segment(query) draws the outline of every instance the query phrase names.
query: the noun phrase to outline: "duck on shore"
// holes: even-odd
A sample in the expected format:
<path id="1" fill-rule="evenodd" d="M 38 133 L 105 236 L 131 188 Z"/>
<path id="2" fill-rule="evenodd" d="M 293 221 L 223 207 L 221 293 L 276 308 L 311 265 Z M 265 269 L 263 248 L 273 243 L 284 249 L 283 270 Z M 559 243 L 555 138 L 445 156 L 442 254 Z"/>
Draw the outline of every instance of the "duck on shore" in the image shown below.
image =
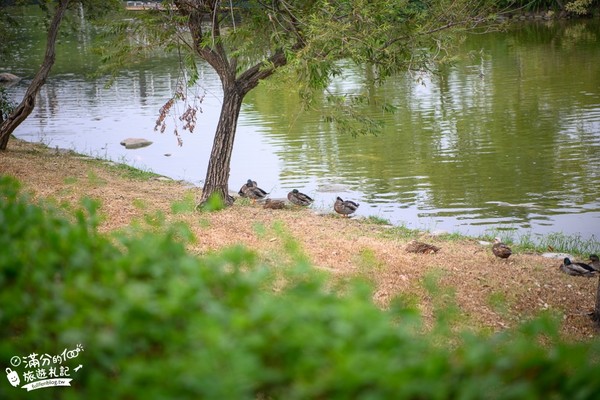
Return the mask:
<path id="1" fill-rule="evenodd" d="M 263 207 L 266 209 L 284 209 L 286 208 L 286 204 L 284 200 L 267 198 L 264 203 Z"/>
<path id="2" fill-rule="evenodd" d="M 242 185 L 242 186 L 238 192 L 238 195 L 241 197 L 246 197 L 246 192 L 250 186 L 257 186 L 257 182 L 250 179 L 248 179 L 248 181 Z"/>
<path id="3" fill-rule="evenodd" d="M 580 262 L 572 262 L 567 256 L 563 261 L 563 262 L 559 267 L 560 270 L 565 273 L 572 276 L 584 276 L 589 277 L 595 275 L 597 271 L 591 266 L 587 264 Z"/>
<path id="4" fill-rule="evenodd" d="M 267 192 L 257 186 L 257 182 L 250 179 L 243 185 L 238 193 L 242 197 L 247 197 L 253 200 L 259 200 L 265 198 L 267 194 Z"/>
<path id="5" fill-rule="evenodd" d="M 418 240 L 413 240 L 406 245 L 405 250 L 410 253 L 415 253 L 430 254 L 435 253 L 441 249 L 436 246 L 424 242 L 416 241 Z"/>
<path id="6" fill-rule="evenodd" d="M 507 259 L 512 253 L 512 249 L 511 251 L 510 247 L 503 243 L 499 237 L 496 237 L 492 246 L 492 251 L 495 256 L 502 259 Z"/>
<path id="7" fill-rule="evenodd" d="M 334 210 L 339 214 L 340 214 L 345 217 L 349 217 L 349 215 L 353 213 L 358 209 L 359 205 L 358 203 L 348 200 L 344 201 L 343 199 L 338 196 L 335 203 L 334 204 Z"/>
<path id="8" fill-rule="evenodd" d="M 287 195 L 288 200 L 293 204 L 300 206 L 309 206 L 314 201 L 312 198 L 305 194 L 300 192 L 296 189 L 291 190 Z"/>

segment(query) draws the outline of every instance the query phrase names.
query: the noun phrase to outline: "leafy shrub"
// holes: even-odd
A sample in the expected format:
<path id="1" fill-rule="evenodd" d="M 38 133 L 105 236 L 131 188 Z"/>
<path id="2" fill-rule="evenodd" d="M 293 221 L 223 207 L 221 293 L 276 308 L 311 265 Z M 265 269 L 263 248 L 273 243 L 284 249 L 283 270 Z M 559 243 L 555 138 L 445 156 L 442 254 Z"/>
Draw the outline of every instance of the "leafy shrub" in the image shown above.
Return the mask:
<path id="1" fill-rule="evenodd" d="M 17 105 L 11 101 L 8 97 L 5 86 L 0 86 L 0 124 L 7 119 L 9 115 Z"/>
<path id="2" fill-rule="evenodd" d="M 0 386 L 0 399 L 60 398 L 115 399 L 259 399 L 355 398 L 376 399 L 403 398 L 497 398 L 501 399 L 550 398 L 587 399 L 600 392 L 600 382 L 596 377 L 600 352 L 600 342 L 570 343 L 558 339 L 556 320 L 543 316 L 514 330 L 487 337 L 478 334 L 452 333 L 452 329 L 436 329 L 426 334 L 414 310 L 399 302 L 385 312 L 372 305 L 370 288 L 358 282 L 342 296 L 331 292 L 323 280 L 304 266 L 286 268 L 284 288 L 277 293 L 272 290 L 274 274 L 258 264 L 256 255 L 240 246 L 200 258 L 188 254 L 184 246 L 193 237 L 185 226 L 173 225 L 147 231 L 141 229 L 110 236 L 97 232 L 96 202 L 84 200 L 80 208 L 68 213 L 44 203 L 32 203 L 11 178 L 0 178 L 0 364 L 5 369 L 14 356 L 26 356 L 32 353 L 53 355 L 81 344 L 84 351 L 68 362 L 73 387 L 41 388 L 32 393 L 4 382 Z M 23 366 L 14 367 L 23 378 Z"/>

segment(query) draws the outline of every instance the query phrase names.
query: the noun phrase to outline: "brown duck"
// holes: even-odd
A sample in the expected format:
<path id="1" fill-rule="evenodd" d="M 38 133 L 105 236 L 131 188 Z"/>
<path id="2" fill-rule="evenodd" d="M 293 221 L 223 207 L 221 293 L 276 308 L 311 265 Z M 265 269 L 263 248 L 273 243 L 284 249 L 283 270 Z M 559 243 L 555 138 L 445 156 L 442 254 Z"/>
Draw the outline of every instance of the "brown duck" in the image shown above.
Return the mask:
<path id="1" fill-rule="evenodd" d="M 335 203 L 334 204 L 334 209 L 335 211 L 343 216 L 347 217 L 358 209 L 359 205 L 358 203 L 351 201 L 347 200 L 345 201 L 338 196 Z"/>
<path id="2" fill-rule="evenodd" d="M 286 205 L 284 200 L 274 199 L 267 198 L 264 203 L 264 208 L 267 209 L 283 209 L 287 206 Z"/>
<path id="3" fill-rule="evenodd" d="M 300 192 L 296 189 L 291 190 L 287 195 L 288 200 L 293 204 L 300 206 L 309 206 L 314 201 L 312 198 L 305 194 Z"/>
<path id="4" fill-rule="evenodd" d="M 249 187 L 253 186 L 257 186 L 257 182 L 250 179 L 248 179 L 248 180 L 240 189 L 238 193 L 240 197 L 247 197 L 246 194 L 247 191 Z"/>
<path id="5" fill-rule="evenodd" d="M 259 200 L 265 198 L 268 193 L 262 189 L 258 187 L 256 181 L 251 181 L 253 180 L 249 179 L 242 187 L 238 193 L 242 197 L 247 197 L 253 200 Z"/>
<path id="6" fill-rule="evenodd" d="M 500 238 L 496 237 L 494 241 L 494 243 L 492 247 L 492 251 L 495 256 L 499 258 L 506 259 L 512 254 L 510 247 L 503 243 L 502 242 Z"/>
<path id="7" fill-rule="evenodd" d="M 417 253 L 430 254 L 435 253 L 441 249 L 436 246 L 426 243 L 414 240 L 407 244 L 405 251 L 412 253 Z"/>

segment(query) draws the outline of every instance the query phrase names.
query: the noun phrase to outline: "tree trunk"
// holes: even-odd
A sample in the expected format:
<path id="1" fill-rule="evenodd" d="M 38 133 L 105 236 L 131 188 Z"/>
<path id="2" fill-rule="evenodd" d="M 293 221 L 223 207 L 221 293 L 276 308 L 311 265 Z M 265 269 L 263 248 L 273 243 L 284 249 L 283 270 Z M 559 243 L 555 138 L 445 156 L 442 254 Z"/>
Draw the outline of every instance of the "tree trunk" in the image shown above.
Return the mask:
<path id="1" fill-rule="evenodd" d="M 55 61 L 55 47 L 58 31 L 70 0 L 61 0 L 56 10 L 48 31 L 48 36 L 46 50 L 43 62 L 28 88 L 22 101 L 0 126 L 0 150 L 6 150 L 10 136 L 15 129 L 28 117 L 35 107 L 35 100 L 41 88 L 44 84 Z"/>
<path id="2" fill-rule="evenodd" d="M 228 194 L 228 183 L 230 172 L 230 163 L 234 142 L 238 119 L 241 108 L 244 95 L 235 82 L 232 82 L 228 87 L 224 87 L 224 95 L 222 108 L 214 139 L 201 199 L 200 204 L 204 203 L 214 194 L 219 196 L 227 206 L 233 204 L 234 198 Z"/>

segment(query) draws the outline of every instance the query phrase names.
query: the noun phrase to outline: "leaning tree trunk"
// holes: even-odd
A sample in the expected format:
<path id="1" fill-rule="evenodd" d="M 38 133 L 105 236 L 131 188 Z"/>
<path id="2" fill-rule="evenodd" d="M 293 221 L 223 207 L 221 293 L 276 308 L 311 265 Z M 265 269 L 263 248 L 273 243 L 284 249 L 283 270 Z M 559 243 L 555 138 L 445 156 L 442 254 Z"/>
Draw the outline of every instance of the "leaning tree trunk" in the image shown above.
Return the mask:
<path id="1" fill-rule="evenodd" d="M 251 90 L 257 86 L 260 80 L 265 79 L 274 73 L 276 69 L 286 64 L 287 60 L 284 51 L 280 49 L 274 52 L 265 60 L 259 62 L 238 75 L 237 60 L 236 56 L 229 58 L 221 37 L 221 8 L 219 0 L 175 0 L 174 4 L 182 17 L 187 18 L 187 26 L 190 31 L 196 53 L 213 67 L 219 76 L 223 87 L 224 96 L 219 120 L 215 135 L 200 203 L 201 206 L 213 195 L 220 197 L 227 206 L 233 204 L 234 198 L 228 194 L 228 181 L 230 173 L 230 164 L 238 118 L 244 96 Z M 292 48 L 297 51 L 304 45 L 300 43 Z"/>
<path id="2" fill-rule="evenodd" d="M 214 139 L 201 199 L 199 203 L 203 204 L 213 195 L 218 195 L 228 205 L 233 204 L 234 198 L 228 194 L 228 183 L 230 172 L 230 164 L 236 130 L 239 115 L 244 95 L 236 83 L 232 83 L 230 87 L 224 88 L 224 94 L 221 112 Z"/>
<path id="3" fill-rule="evenodd" d="M 6 150 L 10 136 L 15 129 L 30 115 L 35 106 L 35 100 L 41 88 L 44 84 L 55 61 L 55 48 L 56 40 L 60 25 L 65 13 L 70 0 L 61 0 L 56 10 L 48 31 L 48 36 L 46 50 L 43 62 L 28 88 L 21 103 L 11 112 L 7 119 L 0 124 L 0 150 Z"/>

